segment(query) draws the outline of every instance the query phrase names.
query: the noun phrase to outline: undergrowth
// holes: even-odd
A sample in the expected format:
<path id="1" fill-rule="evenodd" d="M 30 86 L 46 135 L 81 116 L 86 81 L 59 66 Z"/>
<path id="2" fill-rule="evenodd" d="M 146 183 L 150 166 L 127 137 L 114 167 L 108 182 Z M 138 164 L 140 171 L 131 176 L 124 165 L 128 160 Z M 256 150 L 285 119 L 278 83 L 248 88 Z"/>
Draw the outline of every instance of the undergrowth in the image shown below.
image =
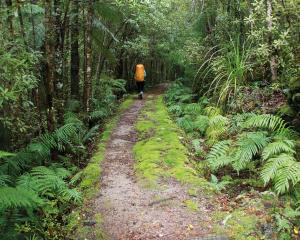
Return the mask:
<path id="1" fill-rule="evenodd" d="M 198 160 L 200 165 L 206 164 L 208 171 L 205 175 L 210 178 L 211 184 L 219 191 L 240 192 L 240 190 L 246 191 L 253 188 L 259 191 L 273 191 L 279 196 L 281 200 L 287 198 L 292 201 L 283 201 L 283 205 L 287 207 L 292 207 L 298 216 L 299 201 L 292 200 L 297 198 L 299 187 L 300 178 L 299 145 L 299 137 L 298 133 L 288 126 L 282 118 L 275 115 L 256 112 L 226 114 L 222 109 L 214 105 L 205 97 L 198 99 L 192 94 L 190 89 L 184 86 L 179 82 L 175 82 L 171 87 L 164 97 L 169 111 L 175 119 L 177 123 L 185 132 L 191 140 L 190 145 L 193 150 L 194 156 Z M 279 228 L 280 236 L 291 236 L 293 229 L 297 229 L 299 225 L 294 216 L 290 220 L 286 215 L 282 216 L 282 209 L 281 207 L 272 212 Z M 289 206 L 285 205 L 290 202 Z"/>

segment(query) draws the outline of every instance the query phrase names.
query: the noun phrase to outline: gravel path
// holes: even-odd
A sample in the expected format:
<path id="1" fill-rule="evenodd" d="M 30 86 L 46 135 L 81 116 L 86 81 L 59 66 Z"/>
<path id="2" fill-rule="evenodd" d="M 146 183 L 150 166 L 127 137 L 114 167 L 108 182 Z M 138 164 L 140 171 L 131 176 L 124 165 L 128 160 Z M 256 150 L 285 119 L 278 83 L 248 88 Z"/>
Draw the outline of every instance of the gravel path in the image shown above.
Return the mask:
<path id="1" fill-rule="evenodd" d="M 98 197 L 95 201 L 95 213 L 101 213 L 103 220 L 102 226 L 96 226 L 103 228 L 107 238 L 113 240 L 122 239 L 135 240 L 142 239 L 146 240 L 157 239 L 171 240 L 184 239 L 200 239 L 201 236 L 205 236 L 211 231 L 209 215 L 209 208 L 204 198 L 198 198 L 199 212 L 193 212 L 185 206 L 184 201 L 191 198 L 186 193 L 186 188 L 173 180 L 161 183 L 161 186 L 157 189 L 147 189 L 140 185 L 136 178 L 134 168 L 134 160 L 132 152 L 133 146 L 137 140 L 137 135 L 134 126 L 140 111 L 143 107 L 146 100 L 136 100 L 132 106 L 122 115 L 118 124 L 112 133 L 111 138 L 107 146 L 105 159 L 102 165 L 103 171 L 101 181 L 101 189 Z"/>

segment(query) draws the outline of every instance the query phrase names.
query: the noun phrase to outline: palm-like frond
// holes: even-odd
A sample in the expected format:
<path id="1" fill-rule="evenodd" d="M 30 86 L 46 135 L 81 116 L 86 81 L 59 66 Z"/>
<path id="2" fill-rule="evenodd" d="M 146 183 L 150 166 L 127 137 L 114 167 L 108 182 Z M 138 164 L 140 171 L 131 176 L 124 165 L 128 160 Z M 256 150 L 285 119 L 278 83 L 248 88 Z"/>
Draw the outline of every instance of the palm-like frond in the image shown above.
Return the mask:
<path id="1" fill-rule="evenodd" d="M 202 110 L 201 105 L 196 103 L 190 103 L 192 104 L 188 104 L 184 106 L 184 110 L 185 114 L 189 114 L 194 115 L 200 114 Z"/>

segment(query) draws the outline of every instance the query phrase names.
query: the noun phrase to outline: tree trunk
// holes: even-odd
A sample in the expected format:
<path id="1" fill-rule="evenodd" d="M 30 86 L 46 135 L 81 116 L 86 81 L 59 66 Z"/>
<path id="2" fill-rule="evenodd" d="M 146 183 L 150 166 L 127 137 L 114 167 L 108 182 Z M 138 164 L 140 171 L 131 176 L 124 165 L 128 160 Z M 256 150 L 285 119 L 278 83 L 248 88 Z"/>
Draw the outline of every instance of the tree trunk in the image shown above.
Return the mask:
<path id="1" fill-rule="evenodd" d="M 32 5 L 30 10 L 31 12 L 30 18 L 32 27 L 33 43 L 33 48 L 35 51 L 37 47 L 36 40 L 36 30 L 35 23 L 34 19 Z M 34 4 L 35 1 L 33 0 L 31 2 L 31 4 Z"/>
<path id="2" fill-rule="evenodd" d="M 7 11 L 8 16 L 7 18 L 8 28 L 12 38 L 14 37 L 14 33 L 13 20 L 12 3 L 12 0 L 5 0 L 8 10 Z"/>
<path id="3" fill-rule="evenodd" d="M 26 38 L 24 26 L 23 16 L 20 4 L 21 4 L 20 1 L 17 1 L 17 9 L 18 15 L 20 26 L 21 35 L 22 35 L 25 46 L 26 44 L 27 46 L 26 42 Z"/>
<path id="4" fill-rule="evenodd" d="M 74 0 L 72 4 L 72 13 L 73 17 L 71 25 L 71 73 L 70 71 L 71 79 L 71 94 L 72 98 L 76 99 L 80 99 L 79 92 L 79 83 L 80 79 L 79 76 L 80 66 L 79 45 L 79 0 Z"/>
<path id="5" fill-rule="evenodd" d="M 267 25 L 269 32 L 269 44 L 272 50 L 271 53 L 270 60 L 269 60 L 271 75 L 271 79 L 273 82 L 277 80 L 277 59 L 274 51 L 272 45 L 272 39 L 273 41 L 272 32 L 273 23 L 272 20 L 272 2 L 271 0 L 267 0 Z"/>
<path id="6" fill-rule="evenodd" d="M 55 51 L 54 26 L 53 22 L 52 9 L 52 0 L 45 0 L 45 32 L 46 30 L 45 37 L 45 43 L 46 65 L 46 76 L 45 76 L 47 95 L 47 127 L 49 132 L 53 132 L 55 128 L 55 117 L 53 104 L 54 92 L 54 85 L 55 71 L 54 67 Z"/>
<path id="7" fill-rule="evenodd" d="M 86 26 L 86 48 L 85 61 L 86 69 L 85 71 L 86 75 L 84 83 L 83 98 L 83 102 L 84 110 L 87 112 L 91 111 L 90 110 L 90 101 L 92 93 L 92 68 L 91 70 L 92 64 L 92 41 L 91 37 L 92 31 L 93 11 L 93 6 L 94 0 L 89 0 L 88 3 L 87 21 Z"/>

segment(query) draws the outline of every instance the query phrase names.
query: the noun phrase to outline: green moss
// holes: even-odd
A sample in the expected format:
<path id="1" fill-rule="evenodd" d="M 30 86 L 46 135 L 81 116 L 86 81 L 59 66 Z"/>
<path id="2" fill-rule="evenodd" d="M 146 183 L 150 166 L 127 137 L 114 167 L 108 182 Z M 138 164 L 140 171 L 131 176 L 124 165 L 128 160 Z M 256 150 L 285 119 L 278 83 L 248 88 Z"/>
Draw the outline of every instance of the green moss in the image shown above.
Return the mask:
<path id="1" fill-rule="evenodd" d="M 188 189 L 188 194 L 193 197 L 196 197 L 198 195 L 198 191 L 197 188 L 193 187 Z"/>
<path id="2" fill-rule="evenodd" d="M 214 221 L 219 223 L 214 226 L 214 230 L 216 234 L 224 234 L 230 238 L 228 239 L 238 240 L 242 239 L 249 240 L 260 239 L 258 235 L 257 228 L 257 223 L 259 222 L 259 218 L 254 214 L 249 214 L 240 209 L 238 209 L 230 213 L 228 212 L 215 212 L 213 216 Z"/>
<path id="3" fill-rule="evenodd" d="M 184 202 L 186 207 L 192 211 L 194 211 L 194 212 L 199 210 L 199 208 L 197 202 L 195 202 L 191 200 L 187 200 Z"/>
<path id="4" fill-rule="evenodd" d="M 170 118 L 162 97 L 162 95 L 156 99 L 148 100 L 137 122 L 136 127 L 140 136 L 147 134 L 151 130 L 151 136 L 135 144 L 133 151 L 135 155 L 136 163 L 135 167 L 140 177 L 146 185 L 152 187 L 157 186 L 156 182 L 159 178 L 172 177 L 184 184 L 188 184 L 199 187 L 203 189 L 212 190 L 210 184 L 204 179 L 199 177 L 196 171 L 191 166 L 187 154 L 188 154 L 187 150 L 180 140 L 184 134 Z"/>
<path id="5" fill-rule="evenodd" d="M 123 101 L 119 108 L 120 111 L 123 111 L 127 109 L 133 104 L 134 100 L 134 96 L 130 95 L 131 96 L 127 96 L 129 97 Z"/>

